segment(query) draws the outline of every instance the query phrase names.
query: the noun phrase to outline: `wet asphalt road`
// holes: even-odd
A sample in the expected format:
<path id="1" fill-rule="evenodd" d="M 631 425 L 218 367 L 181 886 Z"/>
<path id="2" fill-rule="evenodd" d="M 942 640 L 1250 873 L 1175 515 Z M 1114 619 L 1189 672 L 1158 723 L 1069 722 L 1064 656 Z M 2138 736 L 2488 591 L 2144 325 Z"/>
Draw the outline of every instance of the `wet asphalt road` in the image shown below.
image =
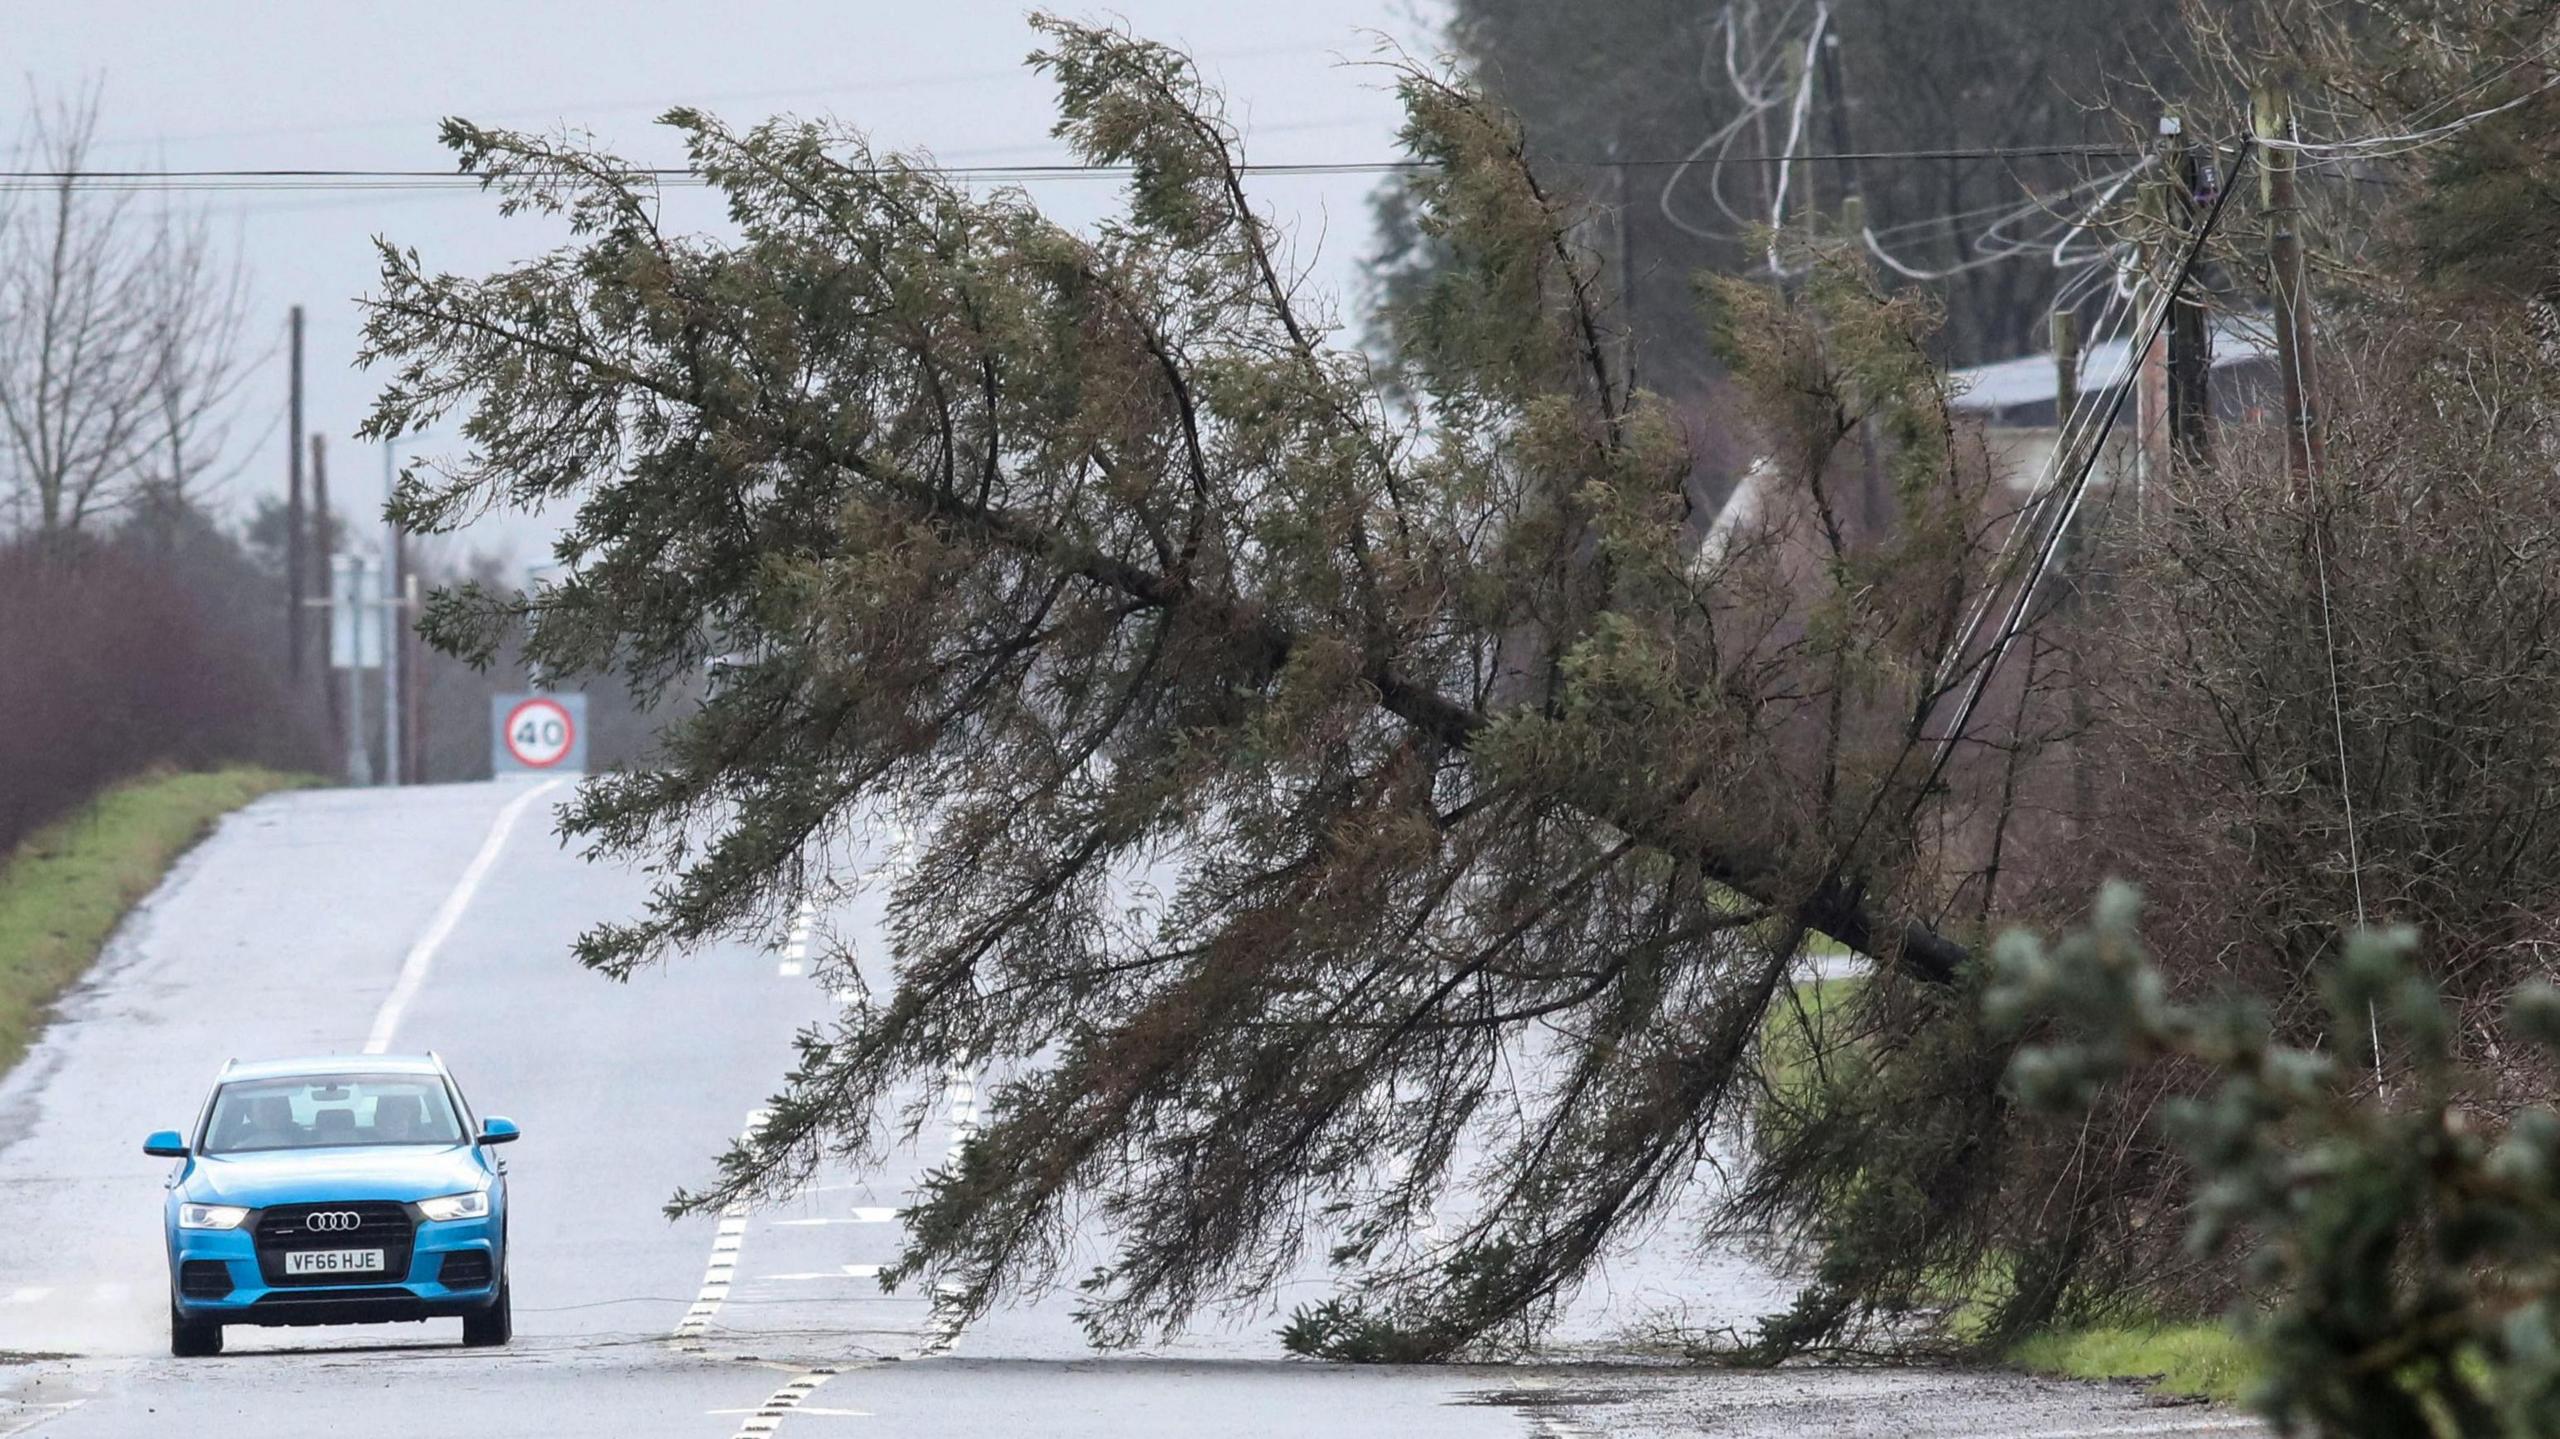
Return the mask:
<path id="1" fill-rule="evenodd" d="M 1270 1308 L 1227 1317 L 1157 1351 L 1097 1357 L 1085 1349 L 1066 1295 L 1030 1302 L 949 1335 L 922 1293 L 883 1294 L 872 1274 L 899 1246 L 895 1210 L 973 1112 L 973 1078 L 956 1074 L 924 1099 L 935 1116 L 911 1150 L 868 1172 L 829 1173 L 790 1202 L 739 1215 L 667 1221 L 659 1207 L 678 1186 L 699 1182 L 791 1061 L 790 1037 L 853 996 L 827 987 L 788 951 L 718 950 L 613 985 L 575 967 L 567 948 L 582 927 L 641 907 L 644 879 L 561 849 L 550 810 L 566 789 L 515 782 L 386 791 L 320 791 L 272 797 L 229 819 L 132 919 L 25 1063 L 0 1084 L 0 1435 L 507 1436 L 722 1439 L 726 1436 L 1185 1436 L 1964 1435 L 1968 1439 L 2250 1432 L 2227 1413 L 2155 1405 L 2131 1389 L 1889 1370 L 1733 1374 L 1585 1363 L 1427 1369 L 1346 1369 L 1285 1360 Z M 220 1359 L 169 1358 L 158 1209 L 165 1166 L 138 1153 L 148 1130 L 186 1126 L 223 1059 L 357 1050 L 379 1032 L 394 1051 L 441 1051 L 481 1111 L 515 1117 L 527 1134 L 509 1153 L 517 1339 L 506 1351 L 461 1350 L 458 1321 L 342 1329 L 232 1329 Z M 1688 1321 L 1741 1321 L 1781 1300 L 1787 1286 L 1742 1256 L 1691 1254 L 1660 1240 L 1622 1258 L 1575 1308 L 1564 1334 L 1588 1350 L 1676 1306 Z M 849 939 L 877 979 L 879 914 L 860 898 L 806 917 L 813 935 Z M 1327 1292 L 1313 1273 L 1280 1306 Z"/>

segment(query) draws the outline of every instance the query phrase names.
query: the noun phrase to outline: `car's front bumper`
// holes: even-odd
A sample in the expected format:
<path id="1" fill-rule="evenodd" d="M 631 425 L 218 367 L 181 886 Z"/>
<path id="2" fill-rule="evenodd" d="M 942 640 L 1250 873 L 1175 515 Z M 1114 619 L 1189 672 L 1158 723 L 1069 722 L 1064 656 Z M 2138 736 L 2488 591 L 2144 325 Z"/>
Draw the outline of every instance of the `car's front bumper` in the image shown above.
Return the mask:
<path id="1" fill-rule="evenodd" d="M 227 1230 L 172 1230 L 170 1264 L 172 1300 L 180 1317 L 191 1322 L 264 1325 L 348 1324 L 409 1321 L 481 1313 L 495 1302 L 505 1268 L 494 1218 L 417 1223 L 407 1274 L 401 1278 L 353 1284 L 271 1284 L 264 1278 L 249 1226 Z M 184 1294 L 179 1281 L 187 1264 L 198 1260 L 223 1264 L 231 1280 L 231 1290 L 219 1298 Z M 479 1282 L 450 1286 L 442 1280 L 450 1258 L 468 1253 L 486 1257 Z"/>

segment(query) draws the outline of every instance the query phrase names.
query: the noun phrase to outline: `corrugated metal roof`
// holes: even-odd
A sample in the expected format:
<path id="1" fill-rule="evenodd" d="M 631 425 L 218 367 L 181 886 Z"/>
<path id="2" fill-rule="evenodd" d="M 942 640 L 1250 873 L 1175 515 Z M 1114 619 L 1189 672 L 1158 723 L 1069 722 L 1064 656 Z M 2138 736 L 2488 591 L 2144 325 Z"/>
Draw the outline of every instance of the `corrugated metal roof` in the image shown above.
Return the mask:
<path id="1" fill-rule="evenodd" d="M 1994 413 L 2053 401 L 2057 390 L 2053 355 L 2047 352 L 1955 371 L 1949 376 L 1956 394 L 1953 407 L 1964 412 Z M 2218 369 L 2262 359 L 2272 354 L 2272 332 L 2264 316 L 2219 316 L 2212 323 L 2213 366 Z M 2083 392 L 2103 391 L 2124 383 L 2132 354 L 2132 339 L 2128 336 L 2088 347 L 2083 353 L 2080 386 Z"/>

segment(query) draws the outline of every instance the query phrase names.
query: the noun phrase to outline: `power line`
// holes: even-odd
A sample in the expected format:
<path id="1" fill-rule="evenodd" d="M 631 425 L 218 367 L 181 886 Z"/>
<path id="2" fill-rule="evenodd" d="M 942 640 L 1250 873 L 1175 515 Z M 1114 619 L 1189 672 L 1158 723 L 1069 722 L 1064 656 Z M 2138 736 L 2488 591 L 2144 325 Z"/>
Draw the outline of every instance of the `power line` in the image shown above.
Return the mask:
<path id="1" fill-rule="evenodd" d="M 961 86 L 977 87 L 1026 75 L 1025 69 L 1016 63 L 961 70 L 852 79 L 814 77 L 801 85 L 708 93 L 590 99 L 543 105 L 506 106 L 474 112 L 479 119 L 513 119 L 542 123 L 600 113 L 661 112 L 679 103 L 699 107 L 874 95 Z M 444 115 L 415 113 L 404 117 L 383 119 L 317 119 L 304 124 L 152 135 L 133 134 L 99 141 L 103 147 L 128 149 L 232 140 L 407 129 L 431 132 Z M 1198 52 L 1191 58 L 1207 68 L 1240 61 L 1340 54 L 1337 48 L 1321 44 L 1283 43 Z"/>
<path id="2" fill-rule="evenodd" d="M 2273 138 L 2261 140 L 2269 148 L 2291 150 L 2314 156 L 2385 159 L 2413 152 L 2460 133 L 2482 121 L 2518 108 L 2560 86 L 2559 74 L 2504 102 L 2471 112 L 2453 120 L 2401 133 L 2331 141 L 2303 141 L 2297 138 Z M 2525 53 L 2499 69 L 2444 96 L 2413 113 L 2404 123 L 2417 127 L 2437 114 L 2526 66 L 2560 52 L 2560 38 L 2556 38 Z"/>
<path id="3" fill-rule="evenodd" d="M 1918 793 L 1925 794 L 1935 786 L 2009 646 L 2021 631 L 2036 594 L 2088 490 L 2090 480 L 2134 386 L 2120 386 L 2098 420 L 2094 437 L 2066 486 L 2050 491 L 2059 502 L 2059 514 L 2034 542 L 2035 555 L 2018 582 L 2004 620 L 1978 662 L 1952 724 L 1940 740 L 1932 766 Z M 2254 136 L 2241 140 L 2229 181 L 2188 237 L 2182 255 L 2159 294 L 2154 313 L 2129 356 L 2148 354 L 2165 334 L 2176 306 L 2255 153 Z"/>
<path id="4" fill-rule="evenodd" d="M 280 168 L 176 170 L 0 170 L 0 190 L 48 189 L 67 184 L 84 188 L 167 190 L 375 189 L 480 189 L 486 181 L 480 174 L 448 170 Z M 1718 157 L 1718 164 L 1911 163 L 2037 158 L 2122 158 L 2139 152 L 2116 143 L 2052 145 Z M 1026 180 L 1062 178 L 1130 178 L 1137 167 L 1076 162 L 939 166 L 921 160 L 913 164 L 848 167 L 856 174 L 928 173 L 958 179 Z M 1275 176 L 1372 175 L 1419 172 L 1438 168 L 1438 162 L 1415 160 L 1366 160 L 1337 162 L 1243 162 L 1236 167 L 1241 174 Z M 1551 159 L 1542 163 L 1589 169 L 1667 168 L 1699 163 L 1686 157 L 1618 159 Z M 683 185 L 707 183 L 687 167 L 633 166 L 613 168 L 612 175 Z M 518 177 L 543 175 L 542 171 L 517 171 Z"/>

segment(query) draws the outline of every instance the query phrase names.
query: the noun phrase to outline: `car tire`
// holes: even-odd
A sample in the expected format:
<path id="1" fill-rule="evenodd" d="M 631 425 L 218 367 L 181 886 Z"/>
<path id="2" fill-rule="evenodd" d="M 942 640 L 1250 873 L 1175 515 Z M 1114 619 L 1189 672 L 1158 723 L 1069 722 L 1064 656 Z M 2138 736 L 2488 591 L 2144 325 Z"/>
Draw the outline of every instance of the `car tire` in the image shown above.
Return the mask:
<path id="1" fill-rule="evenodd" d="M 191 1322 L 182 1318 L 173 1300 L 170 1312 L 170 1350 L 174 1357 L 209 1357 L 223 1352 L 223 1326 L 217 1322 Z"/>
<path id="2" fill-rule="evenodd" d="M 494 1347 L 507 1345 L 512 1337 L 511 1285 L 502 1278 L 496 1298 L 489 1308 L 481 1313 L 466 1315 L 463 1321 L 463 1341 L 466 1347 Z"/>

